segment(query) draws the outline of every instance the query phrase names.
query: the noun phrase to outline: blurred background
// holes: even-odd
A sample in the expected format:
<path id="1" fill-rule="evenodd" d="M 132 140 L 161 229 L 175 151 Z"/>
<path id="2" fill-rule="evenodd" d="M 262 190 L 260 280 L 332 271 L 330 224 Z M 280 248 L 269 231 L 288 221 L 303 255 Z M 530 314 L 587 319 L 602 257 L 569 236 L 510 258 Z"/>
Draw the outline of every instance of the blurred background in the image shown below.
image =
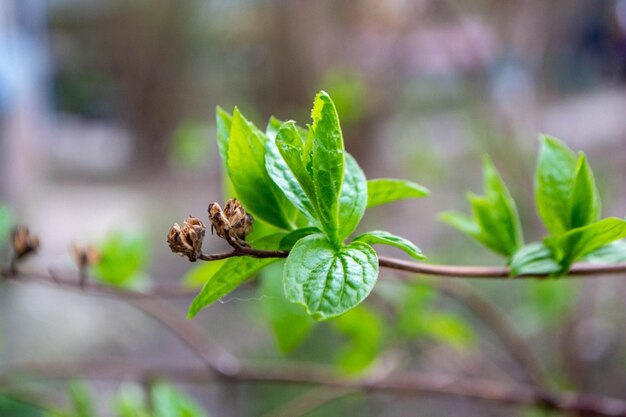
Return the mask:
<path id="1" fill-rule="evenodd" d="M 540 132 L 551 134 L 588 155 L 604 199 L 603 215 L 626 215 L 626 9 L 626 0 L 468 0 L 309 1 L 297 0 L 0 0 L 0 198 L 17 222 L 27 224 L 42 239 L 41 255 L 31 261 L 32 267 L 71 269 L 70 244 L 123 240 L 138 251 L 142 286 L 152 281 L 177 283 L 194 265 L 170 254 L 164 240 L 169 226 L 190 214 L 203 218 L 209 201 L 223 201 L 221 170 L 215 139 L 215 105 L 231 110 L 234 105 L 262 128 L 270 115 L 307 124 L 314 94 L 322 88 L 330 93 L 338 109 L 348 150 L 356 157 L 368 177 L 401 177 L 421 183 L 433 191 L 430 197 L 369 210 L 359 230 L 385 229 L 414 240 L 434 263 L 502 264 L 499 260 L 436 219 L 436 213 L 450 209 L 466 210 L 465 191 L 481 191 L 481 155 L 490 154 L 518 202 L 527 242 L 546 234 L 533 208 L 532 179 Z M 334 323 L 320 324 L 286 355 L 277 344 L 256 284 L 242 289 L 194 318 L 213 339 L 241 358 L 267 362 L 293 360 L 340 365 L 369 345 L 365 367 L 391 352 L 398 353 L 403 368 L 517 381 L 520 373 L 488 330 L 454 301 L 418 290 L 409 293 L 383 282 L 378 291 L 406 308 L 404 330 L 392 336 L 384 332 L 401 321 L 395 316 L 375 315 L 357 343 Z M 477 282 L 470 285 L 496 303 L 527 339 L 557 387 L 623 397 L 626 393 L 626 281 L 616 277 L 585 281 L 521 282 Z M 125 304 L 34 286 L 0 287 L 1 364 L 116 357 L 195 363 L 189 352 L 160 326 Z M 320 407 L 311 416 L 403 416 L 418 409 L 421 416 L 532 416 L 535 412 L 438 397 L 402 398 L 379 394 L 349 396 Z M 263 416 L 303 393 L 305 389 L 258 385 L 241 387 L 227 395 L 215 387 L 181 387 L 214 416 Z M 113 415 L 109 404 L 120 388 L 114 382 L 94 381 L 99 415 Z M 51 400 L 64 404 L 63 387 L 44 385 Z M 207 252 L 224 249 L 218 239 L 206 239 Z M 436 318 L 426 325 L 414 316 L 429 314 Z M 182 317 L 190 300 L 178 300 Z M 22 415 L 40 415 L 23 408 Z"/>

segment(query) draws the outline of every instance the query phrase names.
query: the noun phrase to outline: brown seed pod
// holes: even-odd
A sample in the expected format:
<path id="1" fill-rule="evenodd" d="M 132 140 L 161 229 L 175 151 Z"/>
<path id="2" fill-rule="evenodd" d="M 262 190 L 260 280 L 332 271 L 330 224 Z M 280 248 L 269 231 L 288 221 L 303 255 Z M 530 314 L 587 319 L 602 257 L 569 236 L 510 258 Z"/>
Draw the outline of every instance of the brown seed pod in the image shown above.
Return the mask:
<path id="1" fill-rule="evenodd" d="M 211 222 L 211 232 L 215 232 L 220 238 L 228 239 L 229 235 L 230 227 L 230 223 L 218 203 L 214 202 L 209 205 L 208 210 L 208 215 Z"/>
<path id="2" fill-rule="evenodd" d="M 188 257 L 190 261 L 195 261 L 200 255 L 203 241 L 206 229 L 205 225 L 197 218 L 190 216 L 184 221 L 182 228 L 177 222 L 170 228 L 167 241 L 172 252 Z"/>

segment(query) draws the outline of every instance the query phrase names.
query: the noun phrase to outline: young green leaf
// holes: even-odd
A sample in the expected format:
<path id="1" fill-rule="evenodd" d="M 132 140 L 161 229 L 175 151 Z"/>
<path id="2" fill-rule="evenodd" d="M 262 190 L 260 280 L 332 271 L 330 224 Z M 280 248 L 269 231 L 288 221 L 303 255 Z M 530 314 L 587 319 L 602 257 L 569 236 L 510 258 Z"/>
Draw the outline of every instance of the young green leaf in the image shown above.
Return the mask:
<path id="1" fill-rule="evenodd" d="M 226 164 L 228 159 L 228 145 L 230 134 L 231 127 L 232 123 L 232 116 L 218 106 L 216 110 L 217 141 L 219 154 L 224 164 Z"/>
<path id="2" fill-rule="evenodd" d="M 338 247 L 331 243 L 326 236 L 317 234 L 308 236 L 298 241 L 291 251 L 285 265 L 283 281 L 287 298 L 291 301 L 303 305 L 311 316 L 319 321 L 337 316 L 351 309 L 364 300 L 374 287 L 378 274 L 378 261 L 376 253 L 368 244 L 361 242 L 354 242 L 349 245 Z"/>
<path id="3" fill-rule="evenodd" d="M 599 220 L 600 217 L 601 205 L 599 194 L 595 181 L 593 173 L 583 153 L 580 153 L 578 160 L 569 203 L 570 207 L 570 217 L 569 228 L 574 228 L 581 227 Z"/>
<path id="4" fill-rule="evenodd" d="M 339 200 L 339 238 L 342 239 L 350 235 L 357 227 L 365 211 L 368 199 L 367 179 L 356 161 L 350 154 L 345 153 L 345 172 Z"/>
<path id="5" fill-rule="evenodd" d="M 426 188 L 414 182 L 405 180 L 381 178 L 382 179 L 373 179 L 367 181 L 368 193 L 368 197 L 367 208 L 373 207 L 385 204 L 404 199 L 427 197 L 431 192 Z"/>
<path id="6" fill-rule="evenodd" d="M 260 274 L 260 298 L 264 313 L 271 326 L 277 344 L 279 349 L 282 353 L 289 353 L 299 346 L 310 333 L 315 323 L 311 318 L 302 308 L 290 302 L 285 298 L 282 281 L 283 263 L 277 263 L 263 269 Z"/>
<path id="7" fill-rule="evenodd" d="M 236 108 L 232 120 L 228 145 L 228 155 L 227 164 L 229 175 L 237 195 L 247 210 L 260 219 L 279 228 L 286 229 L 291 228 L 291 219 L 294 213 L 294 207 L 281 191 L 270 178 L 265 165 L 266 144 L 267 138 L 251 123 L 247 121 Z"/>
<path id="8" fill-rule="evenodd" d="M 442 213 L 439 218 L 446 223 L 477 240 L 485 246 L 499 254 L 510 257 L 523 245 L 523 239 L 520 220 L 516 206 L 506 186 L 489 158 L 485 157 L 483 163 L 484 186 L 485 196 L 479 196 L 472 194 L 467 195 L 472 209 L 472 217 L 460 213 L 452 212 Z"/>
<path id="9" fill-rule="evenodd" d="M 293 204 L 301 212 L 314 224 L 318 224 L 315 204 L 316 200 L 315 193 L 312 181 L 302 162 L 302 152 L 303 144 L 294 122 L 287 122 L 278 130 L 275 142 L 268 140 L 266 144 L 266 170 L 273 181 Z"/>
<path id="10" fill-rule="evenodd" d="M 116 397 L 113 406 L 116 417 L 153 417 L 151 412 L 146 408 L 146 401 L 142 387 L 135 384 L 125 383 Z"/>
<path id="11" fill-rule="evenodd" d="M 314 234 L 318 234 L 322 232 L 316 227 L 306 227 L 304 228 L 297 229 L 287 234 L 281 241 L 279 247 L 280 250 L 291 250 L 296 243 L 301 239 L 305 237 Z"/>
<path id="12" fill-rule="evenodd" d="M 192 318 L 203 308 L 209 305 L 234 290 L 249 278 L 264 267 L 280 260 L 279 258 L 265 258 L 261 259 L 251 257 L 243 256 L 239 257 L 228 258 L 219 270 L 209 277 L 198 295 L 196 296 L 188 310 L 188 318 Z M 278 233 L 261 238 L 251 243 L 252 247 L 260 249 L 276 250 L 281 240 L 286 235 L 283 233 Z"/>
<path id="13" fill-rule="evenodd" d="M 571 206 L 572 185 L 576 175 L 577 161 L 572 151 L 561 142 L 551 136 L 542 136 L 541 141 L 541 146 L 535 178 L 535 196 L 538 212 L 548 230 L 553 236 L 561 235 L 571 228 L 572 211 Z"/>
<path id="14" fill-rule="evenodd" d="M 379 244 L 383 244 L 396 247 L 404 251 L 412 257 L 419 260 L 427 259 L 426 258 L 418 247 L 408 240 L 385 231 L 370 231 L 355 238 L 354 241 L 358 241 L 366 243 L 370 245 Z"/>
<path id="15" fill-rule="evenodd" d="M 284 122 L 280 120 L 273 116 L 270 116 L 268 123 L 266 127 L 265 135 L 266 135 L 270 142 L 274 143 L 278 132 L 283 123 Z"/>
<path id="16" fill-rule="evenodd" d="M 615 241 L 626 238 L 626 220 L 618 218 L 606 218 L 589 225 L 570 230 L 562 236 L 549 238 L 545 239 L 545 244 L 555 253 L 564 273 L 573 263 L 600 248 Z"/>
<path id="17" fill-rule="evenodd" d="M 536 242 L 524 246 L 514 254 L 510 262 L 511 276 L 528 275 L 535 275 L 554 274 L 560 271 L 561 267 L 557 261 L 553 252 L 544 243 Z"/>
<path id="18" fill-rule="evenodd" d="M 344 147 L 342 134 L 337 113 L 334 105 L 328 94 L 323 91 L 317 94 L 311 116 L 313 120 L 304 150 L 304 157 L 305 167 L 311 176 L 317 200 L 317 209 L 323 230 L 333 242 L 339 242 L 339 198 L 344 176 Z"/>
<path id="19" fill-rule="evenodd" d="M 601 263 L 610 264 L 626 262 L 626 242 L 622 241 L 618 241 L 601 247 L 585 256 L 584 260 L 591 263 Z"/>

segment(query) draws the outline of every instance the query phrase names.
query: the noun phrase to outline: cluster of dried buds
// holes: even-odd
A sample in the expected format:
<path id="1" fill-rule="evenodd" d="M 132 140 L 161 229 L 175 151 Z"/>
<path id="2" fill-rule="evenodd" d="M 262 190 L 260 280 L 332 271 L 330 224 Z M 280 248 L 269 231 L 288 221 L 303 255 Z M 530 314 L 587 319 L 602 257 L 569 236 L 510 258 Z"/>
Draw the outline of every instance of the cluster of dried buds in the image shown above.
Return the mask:
<path id="1" fill-rule="evenodd" d="M 252 216 L 246 212 L 238 200 L 233 198 L 226 201 L 223 211 L 218 202 L 211 203 L 208 208 L 208 217 L 211 224 L 211 232 L 228 241 L 230 245 L 236 248 L 249 247 L 245 240 L 246 236 L 251 232 L 254 220 Z M 184 222 L 182 227 L 176 223 L 170 229 L 168 235 L 168 244 L 172 252 L 188 257 L 190 261 L 196 261 L 200 256 L 206 228 L 200 219 L 190 216 Z"/>
<path id="2" fill-rule="evenodd" d="M 206 228 L 200 219 L 190 216 L 183 222 L 182 228 L 177 222 L 172 226 L 168 234 L 168 244 L 172 252 L 179 254 L 181 256 L 187 256 L 192 263 L 197 260 L 201 253 L 202 244 L 205 234 Z"/>
<path id="3" fill-rule="evenodd" d="M 15 260 L 20 260 L 29 255 L 36 252 L 40 245 L 39 238 L 31 234 L 27 226 L 16 226 L 11 233 L 11 243 L 13 250 Z"/>
<path id="4" fill-rule="evenodd" d="M 249 213 L 247 213 L 238 200 L 232 198 L 226 201 L 223 211 L 218 203 L 214 202 L 209 205 L 208 210 L 209 219 L 211 222 L 211 232 L 214 232 L 220 237 L 229 241 L 230 244 L 234 243 L 237 245 L 246 247 L 250 246 L 245 241 L 246 236 L 251 232 L 254 219 Z"/>

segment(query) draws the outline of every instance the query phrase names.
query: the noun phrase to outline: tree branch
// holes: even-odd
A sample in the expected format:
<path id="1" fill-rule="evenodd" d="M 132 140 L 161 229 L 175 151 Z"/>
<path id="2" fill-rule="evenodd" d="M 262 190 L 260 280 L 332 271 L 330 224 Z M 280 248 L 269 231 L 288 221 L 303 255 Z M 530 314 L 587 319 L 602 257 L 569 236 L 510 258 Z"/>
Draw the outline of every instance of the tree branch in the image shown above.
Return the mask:
<path id="1" fill-rule="evenodd" d="M 356 392 L 381 392 L 399 395 L 438 395 L 460 397 L 480 401 L 510 405 L 534 406 L 552 410 L 591 416 L 626 417 L 626 401 L 602 396 L 570 393 L 555 393 L 519 385 L 508 385 L 478 378 L 459 377 L 439 374 L 419 374 L 415 373 L 390 376 L 382 379 L 367 377 L 361 379 L 345 378 L 331 371 L 314 367 L 301 365 L 295 366 L 264 366 L 242 365 L 238 371 L 227 376 L 223 375 L 220 379 L 238 383 L 248 383 L 295 384 L 307 386 L 317 386 Z M 16 377 L 24 378 L 29 375 L 41 380 L 62 380 L 85 377 L 95 380 L 103 379 L 112 380 L 130 380 L 141 381 L 148 377 L 162 377 L 179 382 L 195 384 L 205 384 L 214 381 L 217 375 L 204 369 L 193 366 L 142 365 L 136 361 L 109 360 L 66 364 L 56 363 L 46 363 L 0 368 L 0 385 L 7 385 Z"/>
<path id="2" fill-rule="evenodd" d="M 470 310 L 485 324 L 489 330 L 495 334 L 511 357 L 517 362 L 525 373 L 529 383 L 539 389 L 548 389 L 547 380 L 541 367 L 530 347 L 524 338 L 506 318 L 506 317 L 494 304 L 471 287 L 461 282 L 453 281 L 434 280 L 419 280 L 435 288 L 445 295 L 455 300 Z"/>
<path id="3" fill-rule="evenodd" d="M 104 372 L 111 378 L 129 379 L 138 378 L 141 382 L 147 377 L 163 375 L 178 380 L 197 383 L 205 383 L 216 379 L 238 383 L 280 383 L 324 386 L 346 390 L 371 391 L 418 395 L 429 394 L 458 396 L 476 400 L 515 405 L 537 406 L 555 410 L 599 416 L 626 417 L 626 401 L 603 397 L 569 393 L 556 393 L 546 390 L 523 386 L 505 386 L 498 382 L 438 375 L 409 374 L 378 378 L 347 379 L 336 373 L 304 366 L 279 366 L 263 367 L 243 366 L 221 348 L 207 341 L 200 330 L 191 323 L 179 317 L 170 305 L 152 295 L 125 289 L 116 289 L 92 283 L 81 287 L 78 279 L 71 281 L 58 276 L 27 273 L 23 277 L 19 271 L 15 273 L 2 271 L 2 275 L 15 282 L 26 276 L 37 277 L 36 282 L 44 282 L 93 294 L 119 297 L 146 312 L 163 324 L 193 350 L 194 350 L 207 366 L 203 369 L 196 367 L 186 370 L 178 366 L 173 368 L 155 367 L 141 369 L 132 363 L 117 368 L 105 363 Z M 40 368 L 37 374 L 61 377 L 70 375 L 75 370 L 74 376 L 89 376 L 96 379 L 97 373 L 85 366 L 72 367 L 65 365 L 60 368 L 48 365 Z M 12 370 L 1 372 L 0 384 L 10 382 Z"/>

